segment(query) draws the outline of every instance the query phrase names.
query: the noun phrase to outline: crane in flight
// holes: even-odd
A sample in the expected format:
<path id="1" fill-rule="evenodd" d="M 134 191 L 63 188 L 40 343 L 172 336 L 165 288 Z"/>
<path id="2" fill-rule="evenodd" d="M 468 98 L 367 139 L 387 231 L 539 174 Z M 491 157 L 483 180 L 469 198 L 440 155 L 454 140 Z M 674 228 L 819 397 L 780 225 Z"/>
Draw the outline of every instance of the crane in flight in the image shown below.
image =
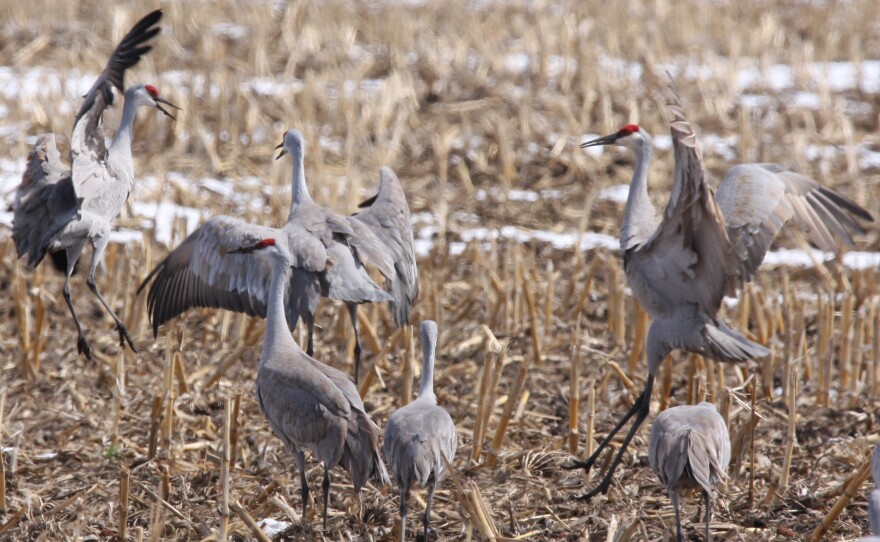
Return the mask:
<path id="1" fill-rule="evenodd" d="M 27 264 L 33 267 L 39 264 L 48 252 L 63 266 L 66 274 L 63 295 L 78 332 L 77 351 L 92 360 L 91 349 L 73 305 L 70 293 L 70 277 L 87 243 L 91 243 L 93 254 L 86 281 L 87 285 L 113 319 L 123 348 L 127 344 L 135 352 L 133 341 L 126 327 L 98 290 L 94 275 L 108 242 L 113 220 L 117 217 L 129 195 L 134 181 L 133 161 L 131 151 L 132 132 L 137 110 L 143 106 L 154 107 L 173 119 L 173 115 L 162 105 L 178 108 L 161 96 L 154 85 L 137 84 L 124 91 L 124 103 L 120 124 L 110 145 L 106 146 L 102 126 L 103 112 L 114 103 L 113 87 L 123 92 L 125 71 L 136 64 L 153 47 L 147 43 L 161 31 L 157 25 L 162 16 L 161 10 L 156 10 L 142 18 L 119 43 L 101 74 L 87 93 L 76 117 L 70 143 L 70 170 L 62 164 L 53 133 L 41 135 L 29 155 L 27 166 L 13 204 L 13 237 L 19 258 L 27 256 Z"/>
<path id="2" fill-rule="evenodd" d="M 620 243 L 626 278 L 635 298 L 653 319 L 647 335 L 648 376 L 643 390 L 629 410 L 588 459 L 564 466 L 590 470 L 613 438 L 632 417 L 636 416 L 613 462 L 597 487 L 578 498 L 586 500 L 609 489 L 612 477 L 636 431 L 648 415 L 655 374 L 666 355 L 675 349 L 696 353 L 720 362 L 740 362 L 769 355 L 769 350 L 728 326 L 717 314 L 724 295 L 732 295 L 753 277 L 775 237 L 786 222 L 792 221 L 822 250 L 836 250 L 838 240 L 852 246 L 853 235 L 866 233 L 857 220 L 873 221 L 871 214 L 855 202 L 809 178 L 776 164 L 747 164 L 734 166 L 721 181 L 716 194 L 706 181 L 699 141 L 686 117 L 676 90 L 671 84 L 667 108 L 672 117 L 670 123 L 675 164 L 674 179 L 669 201 L 659 220 L 648 193 L 647 181 L 653 143 L 649 134 L 637 125 L 626 125 L 613 134 L 584 143 L 582 147 L 617 144 L 632 150 L 637 158 L 625 208 Z"/>

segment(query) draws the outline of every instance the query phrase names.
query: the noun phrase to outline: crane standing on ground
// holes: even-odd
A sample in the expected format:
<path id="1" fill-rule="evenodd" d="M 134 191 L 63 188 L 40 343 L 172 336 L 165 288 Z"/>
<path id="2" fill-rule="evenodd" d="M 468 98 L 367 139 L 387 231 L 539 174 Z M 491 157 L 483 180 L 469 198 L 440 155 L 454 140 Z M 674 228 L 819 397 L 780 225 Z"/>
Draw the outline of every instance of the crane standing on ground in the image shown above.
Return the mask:
<path id="1" fill-rule="evenodd" d="M 74 268 L 87 242 L 92 244 L 93 255 L 86 281 L 89 288 L 114 320 L 123 349 L 126 343 L 134 351 L 134 345 L 126 327 L 99 292 L 94 279 L 95 270 L 107 245 L 112 224 L 128 197 L 134 181 L 133 162 L 131 152 L 132 129 L 138 108 L 144 106 L 155 107 L 167 116 L 174 118 L 162 105 L 176 106 L 160 96 L 158 90 L 152 85 L 138 84 L 124 91 L 124 103 L 120 125 L 109 147 L 105 143 L 102 127 L 103 111 L 113 103 L 113 87 L 123 92 L 125 70 L 137 63 L 152 48 L 147 43 L 161 31 L 157 25 L 163 14 L 158 9 L 143 18 L 132 28 L 115 49 L 103 71 L 86 95 L 76 118 L 70 144 L 71 170 L 62 165 L 53 134 L 41 135 L 29 156 L 28 165 L 16 195 L 13 211 L 13 237 L 19 258 L 27 255 L 29 266 L 37 266 L 48 253 L 65 253 L 59 260 L 67 268 L 63 294 L 78 331 L 77 351 L 91 359 L 91 350 L 73 306 L 69 285 Z"/>
<path id="2" fill-rule="evenodd" d="M 635 433 L 648 414 L 655 373 L 666 356 L 675 348 L 696 353 L 721 362 L 740 362 L 766 356 L 770 350 L 746 338 L 717 317 L 723 296 L 732 295 L 753 277 L 777 233 L 791 219 L 823 250 L 836 250 L 836 239 L 852 245 L 852 235 L 865 233 L 856 218 L 872 222 L 872 216 L 856 203 L 808 178 L 776 164 L 746 164 L 733 167 L 719 185 L 717 197 L 706 181 L 699 144 L 673 87 L 666 107 L 672 115 L 671 126 L 675 164 L 675 174 L 670 199 L 659 223 L 646 186 L 652 148 L 650 135 L 637 125 L 627 125 L 610 135 L 584 143 L 582 147 L 617 144 L 635 151 L 636 165 L 625 208 L 620 244 L 627 281 L 640 305 L 654 318 L 647 335 L 648 376 L 643 391 L 626 414 L 586 461 L 577 461 L 565 467 L 590 469 L 624 424 L 635 415 L 635 419 L 603 480 L 591 491 L 578 498 L 585 500 L 608 490 L 615 471 Z"/>
<path id="3" fill-rule="evenodd" d="M 378 435 L 380 430 L 367 414 L 357 390 L 347 375 L 308 356 L 294 340 L 287 327 L 284 303 L 289 274 L 295 255 L 291 255 L 287 245 L 270 237 L 252 237 L 249 244 L 230 250 L 235 254 L 251 254 L 267 261 L 271 269 L 271 279 L 269 284 L 266 329 L 256 382 L 257 397 L 262 411 L 273 431 L 294 454 L 300 476 L 304 519 L 306 515 L 309 490 L 305 473 L 305 450 L 310 450 L 324 464 L 323 491 L 323 526 L 326 531 L 330 480 L 328 471 L 339 463 L 351 475 L 356 494 L 370 477 L 382 485 L 389 484 L 388 474 L 379 455 Z"/>
<path id="4" fill-rule="evenodd" d="M 456 426 L 448 413 L 438 405 L 433 389 L 433 374 L 438 333 L 436 322 L 426 320 L 421 327 L 421 337 L 423 349 L 423 363 L 419 395 L 417 399 L 392 413 L 385 428 L 383 448 L 384 454 L 393 472 L 399 488 L 401 521 L 399 542 L 405 541 L 407 502 L 411 486 L 416 482 L 422 487 L 428 486 L 426 506 L 423 518 L 424 540 L 428 540 L 430 513 L 433 495 L 437 484 L 446 473 L 443 458 L 452 463 L 457 446 Z"/>
<path id="5" fill-rule="evenodd" d="M 292 201 L 288 222 L 273 235 L 280 242 L 285 239 L 295 259 L 286 295 L 285 310 L 289 329 L 293 330 L 301 317 L 308 328 L 307 354 L 313 355 L 314 318 L 321 295 L 344 301 L 348 307 L 355 333 L 355 382 L 358 381 L 360 353 L 356 308 L 359 303 L 389 300 L 395 322 L 404 325 L 418 293 L 418 276 L 413 248 L 410 214 L 399 180 L 390 168 L 381 167 L 379 190 L 374 197 L 361 204 L 363 210 L 351 217 L 343 217 L 315 204 L 309 194 L 304 175 L 304 140 L 298 130 L 289 130 L 285 135 L 280 157 L 289 152 L 293 159 Z M 211 307 L 243 312 L 253 316 L 264 316 L 267 304 L 266 293 L 270 278 L 269 267 L 250 258 L 236 257 L 219 248 L 234 245 L 240 237 L 259 227 L 231 217 L 215 217 L 195 231 L 157 266 L 140 285 L 138 293 L 152 280 L 148 298 L 148 309 L 155 335 L 163 323 L 193 307 Z M 363 262 L 376 266 L 385 277 L 387 292 L 381 289 L 369 276 Z"/>
<path id="6" fill-rule="evenodd" d="M 693 488 L 700 489 L 703 493 L 706 509 L 705 541 L 711 541 L 709 526 L 711 519 L 712 490 L 717 483 L 726 478 L 726 470 L 730 460 L 731 448 L 728 430 L 723 419 L 711 403 L 702 402 L 698 405 L 686 405 L 669 408 L 658 415 L 653 422 L 649 443 L 648 459 L 651 468 L 670 493 L 674 509 L 678 542 L 685 542 L 681 524 L 679 490 Z"/>

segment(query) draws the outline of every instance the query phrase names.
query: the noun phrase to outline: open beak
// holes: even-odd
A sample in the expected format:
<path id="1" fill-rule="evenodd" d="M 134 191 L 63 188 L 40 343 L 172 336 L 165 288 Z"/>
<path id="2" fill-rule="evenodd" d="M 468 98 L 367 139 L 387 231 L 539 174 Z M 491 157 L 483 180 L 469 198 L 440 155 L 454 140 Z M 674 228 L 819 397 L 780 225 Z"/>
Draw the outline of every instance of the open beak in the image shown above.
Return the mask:
<path id="1" fill-rule="evenodd" d="M 277 150 L 281 149 L 279 153 L 276 157 L 275 160 L 279 159 L 287 153 L 286 149 L 283 148 L 283 142 L 274 148 Z"/>
<path id="2" fill-rule="evenodd" d="M 182 109 L 169 101 L 159 96 L 158 96 L 153 99 L 156 103 L 155 107 L 167 116 L 175 120 L 177 118 L 167 110 L 160 105 L 165 104 L 177 110 L 181 110 Z"/>
<path id="3" fill-rule="evenodd" d="M 615 133 L 592 140 L 581 144 L 580 147 L 583 148 L 597 146 L 614 144 L 619 138 L 619 136 L 616 131 Z"/>

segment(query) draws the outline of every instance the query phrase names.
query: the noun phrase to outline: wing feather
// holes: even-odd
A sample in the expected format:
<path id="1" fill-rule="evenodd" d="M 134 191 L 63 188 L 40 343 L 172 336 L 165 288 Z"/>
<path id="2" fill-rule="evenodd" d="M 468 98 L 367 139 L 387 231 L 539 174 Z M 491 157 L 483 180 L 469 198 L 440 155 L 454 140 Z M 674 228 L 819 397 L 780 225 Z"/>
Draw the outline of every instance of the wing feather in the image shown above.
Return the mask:
<path id="1" fill-rule="evenodd" d="M 734 277 L 733 285 L 738 287 L 752 278 L 774 239 L 784 225 L 791 220 L 804 232 L 811 243 L 823 250 L 836 251 L 838 241 L 852 246 L 853 236 L 866 233 L 858 220 L 873 221 L 871 214 L 853 201 L 805 176 L 788 170 L 777 164 L 746 164 L 732 167 L 718 187 L 718 203 L 727 222 L 728 233 L 735 247 L 735 253 L 740 259 L 739 273 Z"/>
<path id="2" fill-rule="evenodd" d="M 102 127 L 103 113 L 107 107 L 113 105 L 113 87 L 117 88 L 120 92 L 124 92 L 124 72 L 139 62 L 141 56 L 150 51 L 151 47 L 144 44 L 156 36 L 161 30 L 157 25 L 162 16 L 162 10 L 155 10 L 144 17 L 131 29 L 116 47 L 102 72 L 85 96 L 81 107 L 77 114 L 70 142 L 70 152 L 74 184 L 80 197 L 86 196 L 82 193 L 85 183 L 96 177 L 103 179 L 107 150 Z"/>
<path id="3" fill-rule="evenodd" d="M 661 223 L 650 239 L 644 244 L 625 253 L 625 266 L 637 265 L 651 283 L 663 286 L 657 290 L 670 304 L 677 303 L 697 304 L 705 314 L 715 315 L 720 307 L 728 278 L 732 249 L 713 191 L 706 182 L 699 143 L 691 126 L 686 119 L 678 96 L 672 88 L 667 106 L 673 117 L 670 123 L 676 168 L 672 192 Z"/>
<path id="4" fill-rule="evenodd" d="M 78 214 L 76 197 L 74 192 L 69 170 L 61 162 L 53 134 L 49 133 L 38 137 L 34 147 L 29 154 L 27 165 L 13 203 L 13 237 L 19 258 L 28 255 L 28 265 L 35 266 L 44 258 L 50 239 Z"/>
<path id="5" fill-rule="evenodd" d="M 408 321 L 409 312 L 419 295 L 418 272 L 413 244 L 412 224 L 410 212 L 404 191 L 398 178 L 391 168 L 384 167 L 380 168 L 380 183 L 378 193 L 372 198 L 362 203 L 363 210 L 349 217 L 349 221 L 355 231 L 362 234 L 354 236 L 351 242 L 364 261 L 377 266 L 386 279 L 386 287 L 392 297 L 391 306 L 395 321 L 399 327 Z"/>
<path id="6" fill-rule="evenodd" d="M 292 256 L 291 265 L 312 272 L 323 272 L 327 266 L 327 255 L 322 246 L 294 226 L 286 226 L 283 230 L 250 224 L 235 218 L 220 216 L 208 221 L 189 236 L 157 266 L 153 269 L 140 286 L 138 292 L 152 282 L 148 296 L 148 310 L 155 335 L 160 325 L 194 307 L 220 308 L 265 317 L 271 272 L 270 267 L 265 260 L 238 254 L 228 254 L 230 250 L 254 243 L 261 239 L 269 237 L 287 241 Z"/>

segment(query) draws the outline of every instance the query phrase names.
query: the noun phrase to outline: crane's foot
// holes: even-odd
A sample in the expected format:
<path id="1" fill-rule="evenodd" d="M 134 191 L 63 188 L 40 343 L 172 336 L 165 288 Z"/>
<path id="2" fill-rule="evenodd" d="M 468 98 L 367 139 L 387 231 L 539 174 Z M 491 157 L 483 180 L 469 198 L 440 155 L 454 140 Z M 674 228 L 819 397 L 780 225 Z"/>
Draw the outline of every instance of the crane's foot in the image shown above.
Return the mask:
<path id="1" fill-rule="evenodd" d="M 606 494 L 609 488 L 610 484 L 603 480 L 597 487 L 590 491 L 584 494 L 574 496 L 573 500 L 584 502 L 588 502 L 595 496 L 601 494 Z"/>
<path id="2" fill-rule="evenodd" d="M 568 464 L 564 464 L 560 465 L 561 468 L 567 470 L 572 470 L 580 468 L 588 472 L 590 471 L 596 461 L 591 457 L 586 460 L 572 460 L 572 462 Z"/>
<path id="3" fill-rule="evenodd" d="M 94 361 L 92 356 L 90 347 L 84 335 L 80 334 L 78 337 L 77 346 L 77 350 L 78 354 L 84 354 L 89 361 Z"/>
<path id="4" fill-rule="evenodd" d="M 133 340 L 130 335 L 127 329 L 121 322 L 117 322 L 116 326 L 119 334 L 120 342 L 120 347 L 124 349 L 127 343 L 132 352 L 137 353 L 137 351 L 133 344 Z"/>

